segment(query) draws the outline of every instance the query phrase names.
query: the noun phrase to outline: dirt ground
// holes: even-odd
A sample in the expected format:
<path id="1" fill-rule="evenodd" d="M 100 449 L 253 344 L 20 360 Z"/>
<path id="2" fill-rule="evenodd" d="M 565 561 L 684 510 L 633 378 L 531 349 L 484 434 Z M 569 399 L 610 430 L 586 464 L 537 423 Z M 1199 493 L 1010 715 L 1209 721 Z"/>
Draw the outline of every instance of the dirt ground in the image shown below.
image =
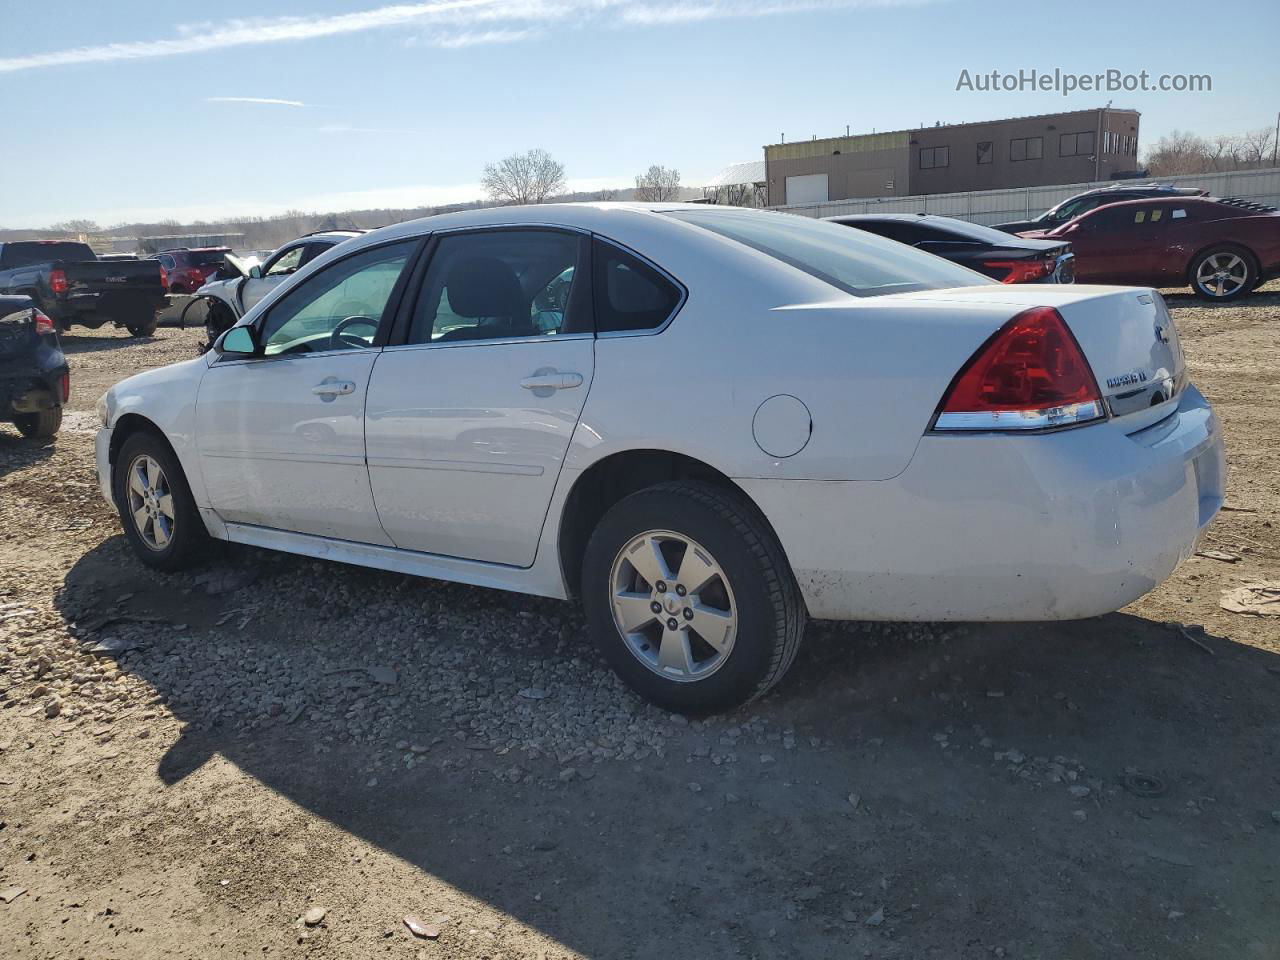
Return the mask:
<path id="1" fill-rule="evenodd" d="M 1195 379 L 1225 423 L 1230 463 L 1229 503 L 1204 546 L 1238 558 L 1236 563 L 1196 556 L 1154 593 L 1113 616 L 1051 625 L 812 625 L 792 673 L 770 697 L 737 714 L 693 725 L 643 705 L 619 686 L 592 649 L 572 606 L 241 549 L 222 549 L 205 571 L 162 577 L 134 563 L 95 485 L 92 450 L 97 395 L 125 375 L 192 355 L 199 335 L 169 328 L 142 342 L 108 331 L 67 336 L 75 393 L 62 435 L 43 446 L 0 426 L 0 955 L 6 958 L 420 957 L 459 958 L 1280 958 L 1280 618 L 1249 618 L 1219 608 L 1223 589 L 1280 574 L 1280 283 L 1236 307 L 1169 296 Z M 401 921 L 408 914 L 438 928 L 437 940 L 415 938 Z M 137 649 L 94 654 L 94 642 Z"/>

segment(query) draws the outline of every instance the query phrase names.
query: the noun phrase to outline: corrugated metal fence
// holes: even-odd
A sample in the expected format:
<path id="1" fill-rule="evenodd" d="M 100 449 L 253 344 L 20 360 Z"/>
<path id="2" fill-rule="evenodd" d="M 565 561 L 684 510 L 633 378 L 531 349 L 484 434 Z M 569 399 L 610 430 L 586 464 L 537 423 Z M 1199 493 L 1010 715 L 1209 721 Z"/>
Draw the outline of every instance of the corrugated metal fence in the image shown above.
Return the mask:
<path id="1" fill-rule="evenodd" d="M 1049 186 L 915 196 L 841 200 L 818 203 L 786 205 L 770 208 L 817 218 L 836 215 L 870 213 L 926 213 L 948 216 L 983 224 L 991 224 L 1032 218 L 1064 199 L 1092 188 L 1153 182 L 1205 189 L 1213 196 L 1242 198 L 1280 207 L 1280 168 L 1272 168 L 1143 180 L 1091 182 Z"/>

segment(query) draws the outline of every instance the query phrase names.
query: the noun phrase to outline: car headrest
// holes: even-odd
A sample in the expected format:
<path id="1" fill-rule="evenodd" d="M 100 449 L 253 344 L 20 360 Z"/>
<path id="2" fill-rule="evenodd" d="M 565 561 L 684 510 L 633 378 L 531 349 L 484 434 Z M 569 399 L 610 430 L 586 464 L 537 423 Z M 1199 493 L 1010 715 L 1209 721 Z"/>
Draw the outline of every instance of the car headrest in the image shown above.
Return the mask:
<path id="1" fill-rule="evenodd" d="M 528 307 L 516 274 L 506 262 L 493 257 L 472 257 L 459 260 L 449 272 L 447 283 L 449 303 L 456 315 L 468 318 L 505 318 L 513 322 L 520 320 L 529 321 Z"/>

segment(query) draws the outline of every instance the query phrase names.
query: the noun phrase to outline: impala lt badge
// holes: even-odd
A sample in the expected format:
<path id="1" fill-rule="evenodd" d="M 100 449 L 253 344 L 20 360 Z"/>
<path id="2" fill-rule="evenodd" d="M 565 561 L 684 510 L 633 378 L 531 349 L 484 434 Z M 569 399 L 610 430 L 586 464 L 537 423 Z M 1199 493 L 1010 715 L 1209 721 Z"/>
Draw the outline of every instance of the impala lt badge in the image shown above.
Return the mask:
<path id="1" fill-rule="evenodd" d="M 1147 371 L 1140 369 L 1136 369 L 1120 375 L 1108 378 L 1106 384 L 1108 388 L 1118 388 L 1139 385 L 1147 382 L 1152 377 Z"/>

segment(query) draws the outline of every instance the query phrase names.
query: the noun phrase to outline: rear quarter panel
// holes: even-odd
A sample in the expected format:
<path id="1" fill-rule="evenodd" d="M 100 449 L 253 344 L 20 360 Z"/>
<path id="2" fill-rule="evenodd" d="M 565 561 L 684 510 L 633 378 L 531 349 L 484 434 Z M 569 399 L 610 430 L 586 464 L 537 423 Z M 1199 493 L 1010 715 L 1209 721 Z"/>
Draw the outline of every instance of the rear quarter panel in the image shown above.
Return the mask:
<path id="1" fill-rule="evenodd" d="M 596 345 L 596 375 L 565 465 L 579 470 L 612 453 L 636 449 L 670 450 L 704 461 L 730 477 L 832 480 L 886 480 L 904 471 L 950 380 L 979 345 L 1012 313 L 1008 305 L 983 302 L 947 303 L 926 296 L 854 298 L 754 250 L 727 242 L 676 244 L 664 230 L 665 249 L 655 251 L 635 237 L 631 245 L 680 279 L 688 289 L 688 301 L 667 328 L 658 334 L 599 337 Z M 781 395 L 798 398 L 810 411 L 812 433 L 801 451 L 787 458 L 767 455 L 754 440 L 753 421 L 764 400 Z"/>

